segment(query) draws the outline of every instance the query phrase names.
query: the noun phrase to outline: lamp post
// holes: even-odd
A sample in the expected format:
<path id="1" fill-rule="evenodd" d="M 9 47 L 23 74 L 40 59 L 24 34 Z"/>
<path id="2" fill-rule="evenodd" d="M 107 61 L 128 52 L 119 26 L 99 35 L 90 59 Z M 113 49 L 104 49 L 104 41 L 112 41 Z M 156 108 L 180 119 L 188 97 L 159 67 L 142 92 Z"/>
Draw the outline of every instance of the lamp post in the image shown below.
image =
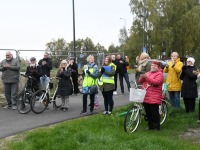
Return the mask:
<path id="1" fill-rule="evenodd" d="M 73 43 L 74 53 L 74 57 L 76 63 L 76 47 L 75 34 L 75 11 L 74 4 L 74 0 L 72 0 L 73 14 Z"/>
<path id="2" fill-rule="evenodd" d="M 144 4 L 143 9 L 143 14 L 142 14 L 138 16 L 143 18 L 143 32 L 142 45 L 142 52 L 147 52 L 146 43 L 145 39 L 147 39 L 145 37 L 146 25 L 147 13 L 145 5 L 146 7 L 146 0 L 143 0 Z"/>
<path id="3" fill-rule="evenodd" d="M 126 30 L 126 19 L 122 18 L 119 18 L 123 20 L 124 20 L 125 24 L 125 26 L 124 26 Z"/>

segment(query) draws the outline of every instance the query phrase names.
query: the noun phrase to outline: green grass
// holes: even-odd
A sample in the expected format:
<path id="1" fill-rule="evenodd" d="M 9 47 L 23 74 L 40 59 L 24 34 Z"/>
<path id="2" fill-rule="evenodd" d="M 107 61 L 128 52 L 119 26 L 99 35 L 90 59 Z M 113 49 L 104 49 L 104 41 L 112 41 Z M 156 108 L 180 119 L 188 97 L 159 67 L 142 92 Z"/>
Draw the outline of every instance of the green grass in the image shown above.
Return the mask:
<path id="1" fill-rule="evenodd" d="M 199 149 L 200 145 L 193 143 L 195 141 L 189 140 L 183 140 L 179 135 L 185 131 L 190 128 L 196 128 L 200 125 L 196 123 L 197 119 L 197 113 L 192 113 L 186 114 L 183 109 L 175 111 L 171 108 L 167 120 L 161 128 L 161 131 L 147 131 L 145 130 L 147 123 L 142 118 L 142 122 L 136 132 L 132 134 L 125 133 L 123 127 L 124 116 L 119 117 L 118 114 L 127 110 L 131 106 L 129 105 L 114 110 L 114 115 L 111 116 L 99 114 L 95 115 L 67 121 L 54 126 L 39 128 L 25 133 L 22 139 L 20 135 L 20 139 L 8 142 L 5 149 L 14 150 L 81 150 L 137 150 L 141 150 L 139 149 L 148 150 L 195 150 Z"/>

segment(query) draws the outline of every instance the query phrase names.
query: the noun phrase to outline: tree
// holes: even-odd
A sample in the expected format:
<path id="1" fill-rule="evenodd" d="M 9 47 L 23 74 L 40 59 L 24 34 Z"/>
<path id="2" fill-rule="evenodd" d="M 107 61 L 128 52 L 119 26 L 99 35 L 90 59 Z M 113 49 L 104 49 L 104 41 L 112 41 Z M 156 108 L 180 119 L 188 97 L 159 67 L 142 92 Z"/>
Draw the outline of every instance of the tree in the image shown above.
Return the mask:
<path id="1" fill-rule="evenodd" d="M 51 51 L 51 55 L 52 63 L 54 67 L 58 67 L 60 63 L 63 59 L 68 59 L 68 48 L 67 43 L 63 38 L 59 38 L 58 40 L 53 39 L 50 43 L 49 41 L 46 45 L 47 47 L 47 49 Z"/>

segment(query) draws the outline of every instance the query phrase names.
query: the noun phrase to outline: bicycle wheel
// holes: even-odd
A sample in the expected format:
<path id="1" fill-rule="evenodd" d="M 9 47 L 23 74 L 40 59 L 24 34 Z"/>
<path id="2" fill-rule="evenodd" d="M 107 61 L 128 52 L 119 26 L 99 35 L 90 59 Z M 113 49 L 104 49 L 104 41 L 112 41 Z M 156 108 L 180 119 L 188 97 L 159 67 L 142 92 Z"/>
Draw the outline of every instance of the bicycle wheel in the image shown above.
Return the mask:
<path id="1" fill-rule="evenodd" d="M 168 111 L 167 102 L 163 100 L 161 105 L 159 107 L 160 121 L 160 125 L 162 125 L 165 121 L 167 117 Z"/>
<path id="2" fill-rule="evenodd" d="M 40 90 L 36 92 L 35 92 L 33 96 L 32 95 L 31 104 L 31 108 L 34 113 L 39 114 L 43 112 L 47 107 L 49 102 L 49 94 L 45 92 L 47 91 L 43 90 Z"/>
<path id="3" fill-rule="evenodd" d="M 54 99 L 53 97 L 53 106 L 55 109 L 59 109 L 62 105 L 62 102 L 61 97 L 58 96 L 58 95 L 55 95 Z"/>
<path id="4" fill-rule="evenodd" d="M 18 112 L 22 114 L 26 114 L 30 112 L 31 110 L 30 102 L 31 100 L 32 95 L 33 97 L 33 92 L 31 91 L 23 91 L 18 95 L 17 100 L 17 108 Z"/>
<path id="5" fill-rule="evenodd" d="M 125 117 L 124 124 L 124 128 L 125 132 L 132 133 L 136 131 L 140 122 L 141 118 L 141 112 L 139 107 L 135 106 L 134 106 L 130 108 L 127 113 Z"/>

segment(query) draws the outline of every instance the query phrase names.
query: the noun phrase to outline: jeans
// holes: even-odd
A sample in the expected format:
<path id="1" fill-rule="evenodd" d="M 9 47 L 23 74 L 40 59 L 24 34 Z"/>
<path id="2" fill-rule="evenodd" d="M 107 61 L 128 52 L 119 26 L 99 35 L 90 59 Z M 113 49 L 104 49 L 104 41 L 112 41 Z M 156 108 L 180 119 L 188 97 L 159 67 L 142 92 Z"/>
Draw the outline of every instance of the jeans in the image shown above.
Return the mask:
<path id="1" fill-rule="evenodd" d="M 50 81 L 49 77 L 43 76 L 44 77 L 40 77 L 40 81 L 42 89 L 46 90 L 47 86 L 48 85 Z"/>
<path id="2" fill-rule="evenodd" d="M 15 105 L 16 105 L 16 101 L 18 93 L 18 82 L 16 83 L 4 83 L 5 95 L 7 102 L 8 106 Z"/>
<path id="3" fill-rule="evenodd" d="M 169 92 L 170 100 L 174 107 L 176 108 L 180 108 L 180 91 L 167 91 Z"/>
<path id="4" fill-rule="evenodd" d="M 124 77 L 127 84 L 128 91 L 130 91 L 130 87 L 132 87 L 130 85 L 128 73 L 127 72 L 123 74 L 120 74 L 119 72 L 119 78 L 120 82 L 121 92 L 124 93 L 124 87 L 123 83 L 123 79 Z"/>
<path id="5" fill-rule="evenodd" d="M 111 112 L 112 112 L 114 104 L 113 97 L 113 91 L 108 91 L 104 92 L 103 90 L 102 94 L 104 98 L 104 103 L 105 111 L 109 111 L 108 110 Z M 109 105 L 109 110 L 108 108 Z"/>

